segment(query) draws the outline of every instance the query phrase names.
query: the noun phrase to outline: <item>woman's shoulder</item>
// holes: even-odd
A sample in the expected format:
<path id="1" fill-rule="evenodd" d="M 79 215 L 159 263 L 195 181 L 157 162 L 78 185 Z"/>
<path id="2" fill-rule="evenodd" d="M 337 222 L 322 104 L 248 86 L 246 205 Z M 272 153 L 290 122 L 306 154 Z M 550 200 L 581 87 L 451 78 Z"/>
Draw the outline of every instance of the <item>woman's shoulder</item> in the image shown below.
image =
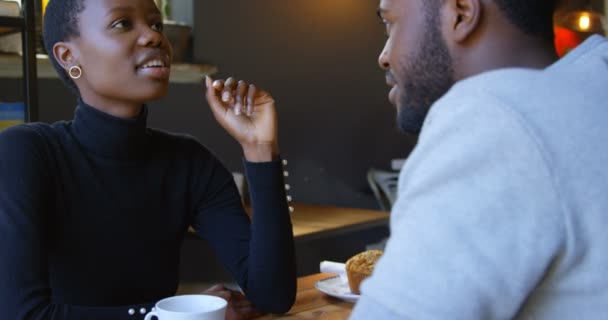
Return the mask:
<path id="1" fill-rule="evenodd" d="M 26 123 L 10 127 L 0 133 L 0 154 L 5 157 L 17 160 L 29 159 L 33 161 L 35 159 L 44 160 L 47 156 L 46 152 L 50 149 L 53 144 L 52 141 L 56 141 L 58 134 L 58 129 L 56 126 L 44 123 Z"/>
<path id="2" fill-rule="evenodd" d="M 48 136 L 52 135 L 55 130 L 51 125 L 44 123 L 24 123 L 26 124 L 21 124 L 10 127 L 0 132 L 0 146 L 4 147 L 9 146 L 19 146 L 24 147 L 30 145 L 41 145 Z"/>

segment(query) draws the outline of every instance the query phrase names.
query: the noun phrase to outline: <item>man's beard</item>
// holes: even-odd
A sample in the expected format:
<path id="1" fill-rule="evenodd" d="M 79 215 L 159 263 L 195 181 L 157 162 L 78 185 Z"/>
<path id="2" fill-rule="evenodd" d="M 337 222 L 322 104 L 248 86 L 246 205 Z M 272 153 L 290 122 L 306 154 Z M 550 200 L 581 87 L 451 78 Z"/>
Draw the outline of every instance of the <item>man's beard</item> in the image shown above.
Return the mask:
<path id="1" fill-rule="evenodd" d="M 454 83 L 453 76 L 453 67 L 451 57 L 439 29 L 439 17 L 429 17 L 426 27 L 428 31 L 424 40 L 419 49 L 412 56 L 404 57 L 402 67 L 403 83 L 397 117 L 398 128 L 405 133 L 419 133 L 430 108 L 437 100 L 449 90 Z"/>

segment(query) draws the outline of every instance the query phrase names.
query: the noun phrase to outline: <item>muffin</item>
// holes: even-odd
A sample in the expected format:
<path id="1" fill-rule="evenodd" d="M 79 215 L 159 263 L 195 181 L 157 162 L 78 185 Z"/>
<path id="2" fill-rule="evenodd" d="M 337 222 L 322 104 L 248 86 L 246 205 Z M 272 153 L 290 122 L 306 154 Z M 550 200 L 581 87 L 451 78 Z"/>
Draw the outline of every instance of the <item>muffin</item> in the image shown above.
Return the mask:
<path id="1" fill-rule="evenodd" d="M 369 250 L 360 253 L 352 257 L 347 261 L 345 266 L 347 274 L 350 289 L 352 293 L 356 294 L 360 294 L 360 285 L 363 280 L 371 275 L 373 271 L 375 265 L 378 260 L 382 255 L 384 251 L 376 250 Z"/>

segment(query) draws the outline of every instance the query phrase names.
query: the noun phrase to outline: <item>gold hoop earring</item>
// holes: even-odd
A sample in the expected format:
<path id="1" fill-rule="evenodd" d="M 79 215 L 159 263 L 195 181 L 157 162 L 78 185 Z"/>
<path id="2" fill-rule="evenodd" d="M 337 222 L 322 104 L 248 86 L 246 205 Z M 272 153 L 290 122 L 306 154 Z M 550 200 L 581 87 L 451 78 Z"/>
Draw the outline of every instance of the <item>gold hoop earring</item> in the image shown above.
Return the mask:
<path id="1" fill-rule="evenodd" d="M 69 70 L 69 76 L 73 79 L 79 79 L 82 75 L 82 69 L 78 66 L 72 66 Z M 74 72 L 78 73 L 75 76 Z"/>

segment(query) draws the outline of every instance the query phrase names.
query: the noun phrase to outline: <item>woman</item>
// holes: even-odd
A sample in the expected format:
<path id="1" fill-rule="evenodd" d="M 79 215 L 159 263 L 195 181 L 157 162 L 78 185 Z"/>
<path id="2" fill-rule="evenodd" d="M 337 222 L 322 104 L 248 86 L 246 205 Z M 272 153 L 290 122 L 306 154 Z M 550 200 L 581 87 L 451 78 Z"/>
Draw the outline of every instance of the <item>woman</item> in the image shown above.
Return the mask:
<path id="1" fill-rule="evenodd" d="M 241 204 L 240 197 L 231 175 L 210 152 L 190 137 L 147 128 L 145 102 L 162 97 L 167 91 L 172 51 L 162 31 L 162 17 L 152 0 L 51 0 L 46 10 L 44 31 L 45 43 L 52 61 L 61 76 L 79 98 L 74 120 L 51 124 L 25 124 L 3 131 L 0 139 L 0 319 L 140 319 L 160 299 L 175 294 L 178 283 L 179 250 L 189 225 L 213 247 L 219 258 L 241 286 L 247 298 L 259 311 L 277 313 L 287 312 L 295 299 L 295 264 L 292 234 L 279 155 L 274 101 L 270 95 L 242 81 L 207 81 L 207 99 L 217 120 L 242 145 L 254 214 L 251 223 Z M 251 304 L 233 293 L 233 316 L 238 309 L 250 310 Z M 216 287 L 210 292 L 221 295 L 226 291 Z"/>

